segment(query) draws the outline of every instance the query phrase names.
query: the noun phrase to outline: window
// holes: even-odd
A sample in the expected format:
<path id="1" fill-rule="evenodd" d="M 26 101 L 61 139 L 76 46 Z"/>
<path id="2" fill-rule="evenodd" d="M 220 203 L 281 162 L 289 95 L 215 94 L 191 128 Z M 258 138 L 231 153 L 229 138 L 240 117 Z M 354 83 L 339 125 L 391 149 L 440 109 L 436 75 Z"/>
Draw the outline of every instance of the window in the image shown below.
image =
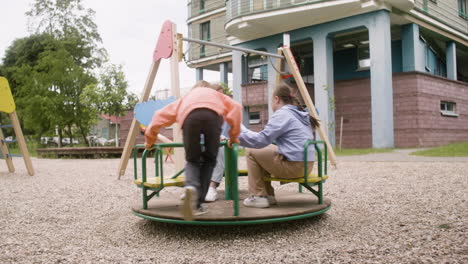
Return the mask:
<path id="1" fill-rule="evenodd" d="M 258 55 L 252 55 L 248 57 L 248 83 L 252 82 L 261 81 L 267 80 L 268 76 L 267 77 L 268 72 L 267 65 L 267 60 L 265 57 Z"/>
<path id="2" fill-rule="evenodd" d="M 467 6 L 467 0 L 458 0 L 458 4 L 459 16 L 465 19 L 468 19 Z"/>
<path id="3" fill-rule="evenodd" d="M 261 120 L 260 116 L 260 112 L 249 112 L 249 124 L 259 124 Z"/>
<path id="4" fill-rule="evenodd" d="M 201 39 L 206 41 L 210 41 L 210 21 L 200 24 Z M 204 57 L 206 55 L 205 51 L 205 45 L 202 45 L 200 48 L 200 57 Z"/>
<path id="5" fill-rule="evenodd" d="M 371 63 L 369 47 L 368 43 L 367 45 L 362 45 L 358 46 L 357 51 L 358 66 L 357 71 L 366 70 L 370 69 Z"/>
<path id="6" fill-rule="evenodd" d="M 442 115 L 449 116 L 453 116 L 457 117 L 458 115 L 456 112 L 456 103 L 454 102 L 445 101 L 441 101 L 440 106 L 440 111 Z"/>
<path id="7" fill-rule="evenodd" d="M 260 65 L 262 66 L 249 67 L 249 73 L 250 81 L 253 82 L 259 81 L 263 81 L 267 80 L 267 65 Z"/>
<path id="8" fill-rule="evenodd" d="M 200 12 L 204 12 L 205 10 L 205 0 L 200 0 Z"/>

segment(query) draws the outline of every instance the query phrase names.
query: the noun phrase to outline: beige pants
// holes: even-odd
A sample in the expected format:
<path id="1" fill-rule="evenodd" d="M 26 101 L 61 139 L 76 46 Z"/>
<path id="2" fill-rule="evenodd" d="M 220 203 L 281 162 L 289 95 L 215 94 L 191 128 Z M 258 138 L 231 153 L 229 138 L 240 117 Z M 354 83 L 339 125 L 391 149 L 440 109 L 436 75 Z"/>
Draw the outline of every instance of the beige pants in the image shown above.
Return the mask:
<path id="1" fill-rule="evenodd" d="M 262 180 L 264 177 L 285 178 L 285 179 L 300 178 L 304 175 L 304 161 L 287 161 L 283 156 L 279 154 L 277 146 L 273 145 L 270 145 L 262 149 L 247 149 L 247 156 L 248 180 L 250 194 L 257 196 L 261 196 L 274 195 L 274 190 L 271 184 L 271 182 Z M 313 162 L 308 162 L 308 173 L 310 173 L 313 167 Z"/>

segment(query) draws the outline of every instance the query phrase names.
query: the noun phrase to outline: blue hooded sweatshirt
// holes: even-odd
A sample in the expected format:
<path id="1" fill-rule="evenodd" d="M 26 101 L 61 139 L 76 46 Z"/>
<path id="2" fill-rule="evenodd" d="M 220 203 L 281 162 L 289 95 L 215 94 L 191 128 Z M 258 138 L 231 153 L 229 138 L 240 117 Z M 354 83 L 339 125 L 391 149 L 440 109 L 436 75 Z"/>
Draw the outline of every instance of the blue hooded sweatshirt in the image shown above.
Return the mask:
<path id="1" fill-rule="evenodd" d="M 296 106 L 286 105 L 274 112 L 268 123 L 262 131 L 256 132 L 243 128 L 239 137 L 241 147 L 242 146 L 252 148 L 264 148 L 275 141 L 281 154 L 289 161 L 304 161 L 304 146 L 307 140 L 313 140 L 313 135 L 308 112 L 300 111 Z M 313 146 L 310 146 L 308 153 L 308 161 L 315 161 L 315 151 Z"/>

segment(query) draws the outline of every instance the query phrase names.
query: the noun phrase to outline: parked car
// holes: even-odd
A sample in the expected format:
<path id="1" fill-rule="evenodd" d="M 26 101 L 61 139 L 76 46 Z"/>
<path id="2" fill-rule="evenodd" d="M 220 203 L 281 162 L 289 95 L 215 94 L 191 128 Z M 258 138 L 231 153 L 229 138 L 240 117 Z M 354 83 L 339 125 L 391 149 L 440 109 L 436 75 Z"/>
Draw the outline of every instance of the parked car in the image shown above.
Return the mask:
<path id="1" fill-rule="evenodd" d="M 62 144 L 66 145 L 70 145 L 70 138 L 62 138 Z M 79 141 L 75 139 L 72 139 L 73 144 L 79 144 Z"/>
<path id="2" fill-rule="evenodd" d="M 52 137 L 41 137 L 41 144 L 48 145 L 57 144 L 54 142 L 54 138 Z"/>

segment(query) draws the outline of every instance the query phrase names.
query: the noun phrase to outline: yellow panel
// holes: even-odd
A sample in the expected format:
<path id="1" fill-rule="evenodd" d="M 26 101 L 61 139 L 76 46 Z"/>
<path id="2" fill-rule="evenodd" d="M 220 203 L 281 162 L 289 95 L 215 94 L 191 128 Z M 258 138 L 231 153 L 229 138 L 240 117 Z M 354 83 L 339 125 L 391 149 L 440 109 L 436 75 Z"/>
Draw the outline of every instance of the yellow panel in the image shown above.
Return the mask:
<path id="1" fill-rule="evenodd" d="M 175 179 L 164 179 L 164 187 L 175 186 L 183 187 L 181 186 L 183 186 L 185 182 L 185 178 L 183 177 L 179 177 Z M 160 178 L 158 177 L 150 177 L 152 178 L 147 178 L 147 182 L 144 183 L 144 186 L 152 188 L 156 188 L 160 187 Z M 139 180 L 134 180 L 134 183 L 137 185 L 142 185 L 142 183 L 141 179 L 137 179 Z"/>
<path id="2" fill-rule="evenodd" d="M 0 111 L 2 112 L 11 113 L 15 111 L 15 105 L 11 91 L 7 79 L 3 77 L 0 77 Z"/>

